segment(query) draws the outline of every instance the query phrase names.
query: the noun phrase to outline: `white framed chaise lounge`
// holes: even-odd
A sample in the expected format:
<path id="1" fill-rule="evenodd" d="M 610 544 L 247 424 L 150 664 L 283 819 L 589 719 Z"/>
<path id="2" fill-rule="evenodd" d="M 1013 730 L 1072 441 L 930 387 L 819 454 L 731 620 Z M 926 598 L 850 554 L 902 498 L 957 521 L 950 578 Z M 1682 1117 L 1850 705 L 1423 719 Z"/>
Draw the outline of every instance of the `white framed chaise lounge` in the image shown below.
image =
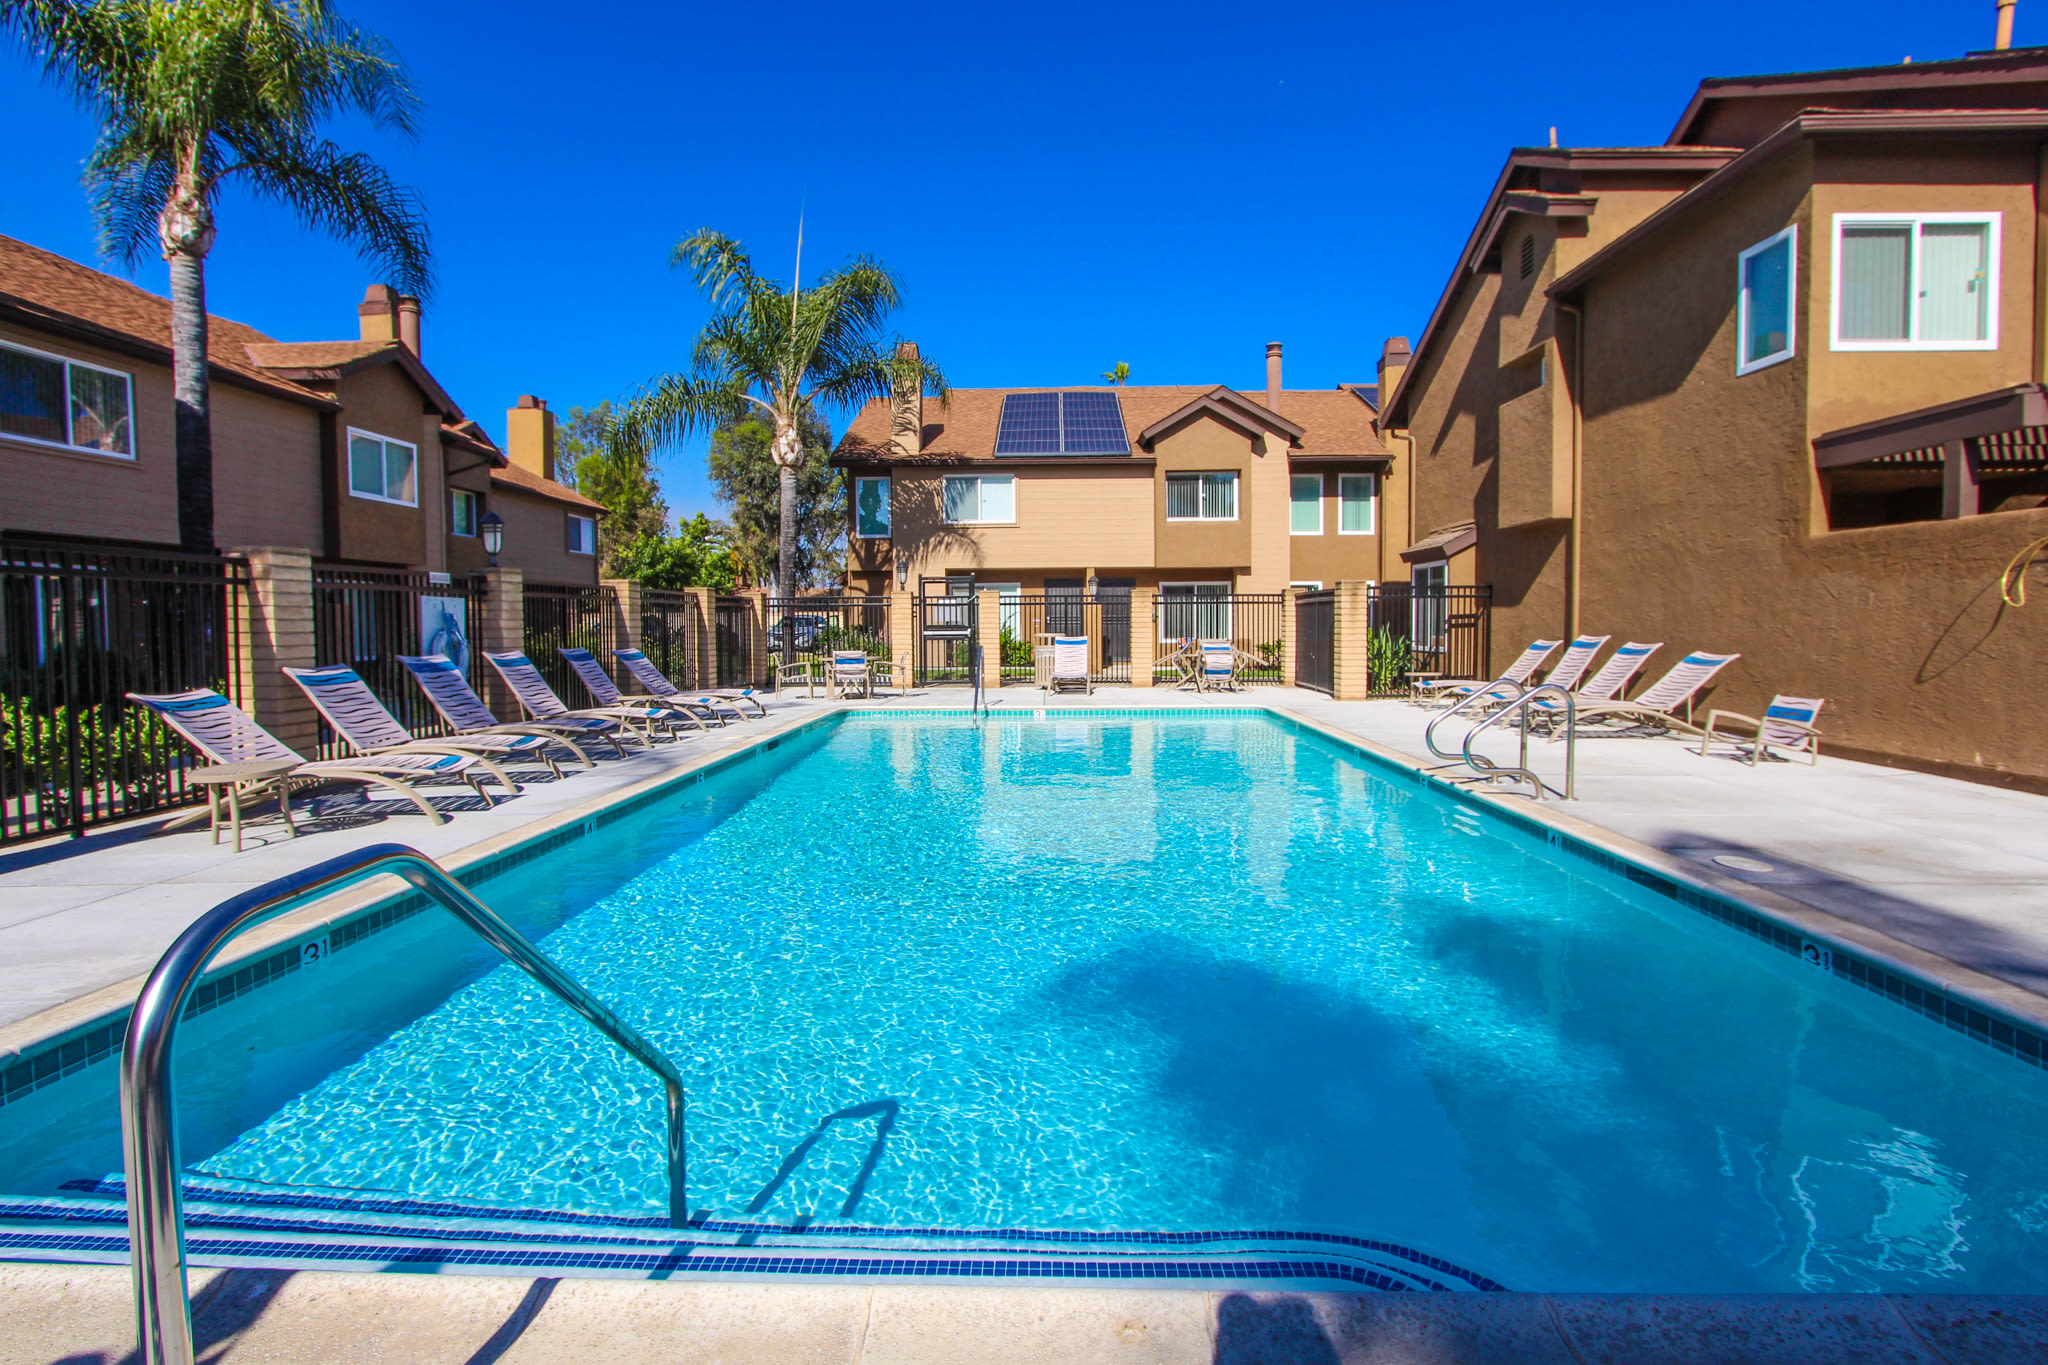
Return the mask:
<path id="1" fill-rule="evenodd" d="M 619 725 L 621 735 L 630 735 L 651 748 L 650 729 L 668 715 L 659 708 L 618 706 L 573 710 L 565 705 L 553 691 L 530 659 L 522 651 L 486 652 L 482 655 L 510 689 L 527 717 L 539 721 L 550 721 L 566 718 L 593 718 L 611 720 Z"/>
<path id="2" fill-rule="evenodd" d="M 520 790 L 516 782 L 497 762 L 524 759 L 544 764 L 556 778 L 563 775 L 560 766 L 547 751 L 556 740 L 539 735 L 481 734 L 468 736 L 416 737 L 397 720 L 359 675 L 345 665 L 306 669 L 285 666 L 282 670 L 304 692 L 343 743 L 355 754 L 370 756 L 399 752 L 466 754 L 472 756 L 514 795 Z"/>
<path id="3" fill-rule="evenodd" d="M 654 701 L 688 702 L 714 711 L 719 705 L 727 708 L 735 719 L 744 721 L 766 716 L 766 708 L 753 694 L 753 689 L 727 689 L 687 692 L 679 688 L 657 668 L 643 651 L 636 649 L 614 649 L 613 654 L 644 689 L 642 696 Z M 752 716 L 740 707 L 741 701 L 754 706 L 755 712 Z"/>
<path id="4" fill-rule="evenodd" d="M 1688 655 L 1636 699 L 1629 701 L 1596 701 L 1577 704 L 1576 713 L 1579 724 L 1625 730 L 1639 728 L 1697 734 L 1702 732 L 1691 720 L 1691 708 L 1699 692 L 1740 655 L 1696 651 Z M 1562 713 L 1563 707 L 1553 704 L 1553 712 Z M 1553 726 L 1552 740 L 1562 732 Z M 1684 718 L 1676 714 L 1681 706 L 1685 708 Z"/>
<path id="5" fill-rule="evenodd" d="M 481 766 L 474 757 L 456 754 L 411 753 L 310 761 L 282 743 L 223 695 L 206 688 L 159 695 L 127 694 L 128 699 L 152 712 L 213 765 L 291 762 L 294 766 L 275 774 L 236 784 L 235 800 L 276 794 L 288 831 L 297 836 L 288 801 L 291 790 L 333 780 L 379 786 L 401 794 L 437 825 L 448 819 L 413 784 L 428 776 L 459 776 L 488 804 L 492 803 L 475 770 Z M 237 852 L 241 846 L 237 828 Z"/>
<path id="6" fill-rule="evenodd" d="M 573 751 L 586 768 L 594 766 L 588 752 L 577 741 L 603 738 L 622 758 L 626 752 L 618 739 L 622 728 L 617 721 L 596 717 L 559 717 L 547 720 L 501 723 L 469 685 L 461 669 L 445 656 L 395 656 L 403 664 L 437 711 L 459 737 L 497 734 L 542 736 L 556 741 Z"/>
<path id="7" fill-rule="evenodd" d="M 1509 700 L 1515 694 L 1505 685 L 1512 684 L 1518 688 L 1526 684 L 1531 675 L 1558 649 L 1563 641 L 1539 639 L 1531 643 L 1499 677 L 1486 681 L 1427 679 L 1414 683 L 1412 696 L 1421 705 L 1448 706 L 1475 693 L 1501 690 L 1501 700 Z"/>
<path id="8" fill-rule="evenodd" d="M 592 652 L 583 648 L 558 647 L 558 651 L 600 707 L 621 709 L 631 706 L 647 710 L 650 721 L 674 729 L 686 722 L 700 731 L 707 730 L 706 717 L 722 726 L 726 723 L 724 718 L 711 708 L 680 700 L 655 703 L 627 698 L 604 670 Z"/>

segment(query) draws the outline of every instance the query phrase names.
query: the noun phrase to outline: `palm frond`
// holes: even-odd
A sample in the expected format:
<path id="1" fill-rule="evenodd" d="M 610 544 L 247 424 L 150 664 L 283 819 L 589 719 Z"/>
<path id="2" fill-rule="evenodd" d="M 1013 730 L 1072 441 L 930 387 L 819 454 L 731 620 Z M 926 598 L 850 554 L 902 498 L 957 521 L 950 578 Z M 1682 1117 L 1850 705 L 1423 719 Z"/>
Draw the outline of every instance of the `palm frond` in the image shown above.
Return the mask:
<path id="1" fill-rule="evenodd" d="M 416 194 L 395 184 L 386 172 L 363 154 L 345 152 L 330 141 L 293 140 L 256 143 L 239 148 L 240 162 L 232 169 L 246 175 L 260 191 L 295 211 L 304 225 L 359 246 L 363 257 L 380 265 L 395 288 L 424 299 L 430 294 L 429 235 L 424 213 Z"/>
<path id="2" fill-rule="evenodd" d="M 749 256 L 737 241 L 710 228 L 701 228 L 677 244 L 670 255 L 671 268 L 688 267 L 697 287 L 715 308 L 733 291 L 751 294 L 760 282 L 754 273 Z"/>
<path id="3" fill-rule="evenodd" d="M 607 434 L 609 446 L 615 449 L 634 449 L 646 454 L 694 434 L 709 432 L 723 424 L 744 419 L 749 409 L 743 381 L 718 374 L 672 375 L 658 377 L 628 404 Z"/>

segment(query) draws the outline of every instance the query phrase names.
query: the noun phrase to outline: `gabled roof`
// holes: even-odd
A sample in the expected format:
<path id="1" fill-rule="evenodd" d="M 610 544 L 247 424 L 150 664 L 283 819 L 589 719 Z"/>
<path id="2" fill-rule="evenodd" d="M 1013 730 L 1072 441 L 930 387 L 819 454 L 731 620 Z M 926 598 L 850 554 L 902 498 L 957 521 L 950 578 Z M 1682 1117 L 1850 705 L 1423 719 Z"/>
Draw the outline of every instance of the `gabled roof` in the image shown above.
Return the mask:
<path id="1" fill-rule="evenodd" d="M 1074 386 L 1060 391 L 1112 392 L 1118 396 L 1134 453 L 1148 429 L 1207 398 L 1234 412 L 1233 425 L 1262 420 L 1289 437 L 1295 455 L 1389 456 L 1390 452 L 1375 433 L 1373 409 L 1356 387 L 1321 390 L 1284 390 L 1278 395 L 1277 410 L 1266 408 L 1263 394 L 1248 395 L 1213 386 L 1128 386 L 1117 388 Z M 1042 388 L 954 389 L 946 406 L 929 396 L 924 403 L 923 455 L 909 461 L 898 459 L 890 450 L 891 408 L 887 399 L 868 402 L 850 423 L 836 450 L 834 465 L 917 464 L 943 465 L 993 459 L 1003 399 L 1011 393 L 1056 391 Z M 1150 464 L 1149 455 L 1000 457 L 1007 463 L 1078 465 Z"/>
<path id="2" fill-rule="evenodd" d="M 1666 145 L 1717 143 L 1747 147 L 1755 145 L 1799 110 L 1810 107 L 1851 108 L 2010 108 L 2048 105 L 2048 47 L 1971 54 L 1959 59 L 1856 68 L 1702 80 L 1675 127 Z"/>
<path id="3" fill-rule="evenodd" d="M 1202 417 L 1210 417 L 1252 439 L 1269 432 L 1285 436 L 1291 446 L 1299 443 L 1306 433 L 1304 428 L 1261 403 L 1255 403 L 1227 387 L 1218 386 L 1155 421 L 1138 433 L 1137 440 L 1142 447 L 1150 449 L 1156 440 Z"/>
<path id="4" fill-rule="evenodd" d="M 1399 553 L 1403 560 L 1410 563 L 1441 558 L 1448 559 L 1477 544 L 1477 523 L 1468 520 L 1436 529 Z"/>
<path id="5" fill-rule="evenodd" d="M 519 466 L 509 464 L 492 470 L 491 479 L 494 488 L 530 494 L 572 507 L 602 513 L 608 511 L 603 505 L 564 485 L 544 478 Z"/>
<path id="6" fill-rule="evenodd" d="M 171 301 L 106 273 L 0 234 L 0 319 L 162 365 L 171 364 Z M 247 325 L 209 314 L 208 370 L 220 381 L 312 407 L 331 410 L 338 406 L 335 400 L 265 371 L 248 356 L 248 346 L 274 344 L 272 339 Z"/>
<path id="7" fill-rule="evenodd" d="M 1627 171 L 1675 171 L 1707 175 L 1738 155 L 1739 149 L 1692 146 L 1642 148 L 1512 148 L 1489 194 L 1401 377 L 1378 405 L 1379 413 L 1394 414 L 1403 395 L 1417 378 L 1434 346 L 1442 340 L 1442 330 L 1460 290 L 1485 261 L 1507 217 L 1515 212 L 1544 216 L 1584 216 L 1593 210 L 1585 201 L 1598 198 L 1579 192 L 1543 191 L 1523 183 L 1544 174 Z"/>
<path id="8" fill-rule="evenodd" d="M 465 420 L 460 409 L 409 348 L 397 341 L 356 341 L 285 343 L 265 341 L 244 347 L 253 365 L 291 380 L 331 385 L 348 376 L 381 364 L 397 364 L 450 424 Z"/>
<path id="9" fill-rule="evenodd" d="M 1955 110 L 1811 109 L 1799 113 L 1765 138 L 1610 242 L 1556 280 L 1545 291 L 1553 298 L 1566 298 L 1622 256 L 1638 248 L 1676 221 L 1682 220 L 1801 141 L 1810 138 L 1870 135 L 1889 139 L 1908 135 L 2005 134 L 2036 136 L 2048 131 L 2048 109 L 1970 109 Z"/>

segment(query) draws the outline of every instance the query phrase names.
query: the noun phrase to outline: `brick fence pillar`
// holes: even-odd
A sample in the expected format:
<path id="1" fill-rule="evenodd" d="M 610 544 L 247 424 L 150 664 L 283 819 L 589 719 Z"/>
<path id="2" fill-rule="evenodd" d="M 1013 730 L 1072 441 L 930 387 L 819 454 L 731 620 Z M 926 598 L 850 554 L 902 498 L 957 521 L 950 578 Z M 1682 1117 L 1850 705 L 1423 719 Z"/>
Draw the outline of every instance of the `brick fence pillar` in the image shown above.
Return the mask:
<path id="1" fill-rule="evenodd" d="M 480 616 L 479 639 L 473 643 L 476 650 L 496 652 L 517 651 L 525 649 L 523 608 L 524 572 L 517 568 L 493 567 L 482 571 L 484 594 Z M 479 660 L 478 674 L 482 684 L 481 695 L 501 721 L 514 721 L 524 718 L 517 699 L 486 661 Z"/>
<path id="2" fill-rule="evenodd" d="M 690 622 L 685 641 L 685 678 L 675 680 L 680 687 L 706 689 L 718 686 L 716 658 L 716 592 L 708 587 L 692 587 L 684 590 L 691 602 Z"/>
<path id="3" fill-rule="evenodd" d="M 981 680 L 984 691 L 1001 687 L 1002 644 L 1000 627 L 1001 619 L 1000 592 L 992 590 L 981 590 L 976 593 L 977 603 L 976 639 L 981 652 Z M 972 670 L 974 660 L 970 659 L 967 666 Z"/>
<path id="4" fill-rule="evenodd" d="M 1154 670 L 1157 657 L 1159 632 L 1155 618 L 1156 588 L 1138 587 L 1132 590 L 1129 611 L 1129 628 L 1131 687 L 1149 688 L 1154 686 Z"/>
<path id="5" fill-rule="evenodd" d="M 629 694 L 643 691 L 637 680 L 627 673 L 611 651 L 615 649 L 641 649 L 644 588 L 638 580 L 604 579 L 599 582 L 607 597 L 603 607 L 607 620 L 604 647 L 599 653 L 600 667 L 616 679 L 623 679 L 623 690 Z"/>
<path id="6" fill-rule="evenodd" d="M 1334 659 L 1333 696 L 1336 700 L 1365 700 L 1371 693 L 1369 633 L 1371 621 L 1370 598 L 1372 584 L 1368 580 L 1339 581 L 1335 586 L 1333 655 Z"/>
<path id="7" fill-rule="evenodd" d="M 917 655 L 918 623 L 916 613 L 917 597 L 910 592 L 899 590 L 890 593 L 888 597 L 889 641 L 892 660 L 899 662 L 914 675 L 918 662 Z"/>
<path id="8" fill-rule="evenodd" d="M 245 710 L 260 724 L 293 750 L 312 758 L 319 743 L 318 715 L 302 691 L 280 671 L 285 667 L 311 668 L 317 666 L 311 555 L 300 548 L 252 547 L 237 551 L 250 562 L 250 584 L 241 606 L 242 652 L 234 664 L 234 682 Z"/>
<path id="9" fill-rule="evenodd" d="M 1280 683 L 1284 686 L 1296 686 L 1298 677 L 1298 639 L 1297 620 L 1298 602 L 1303 590 L 1289 586 L 1282 594 L 1280 632 Z"/>
<path id="10" fill-rule="evenodd" d="M 756 588 L 741 591 L 737 595 L 747 603 L 749 625 L 745 633 L 742 685 L 759 686 L 765 684 L 769 676 L 767 598 L 765 590 Z"/>

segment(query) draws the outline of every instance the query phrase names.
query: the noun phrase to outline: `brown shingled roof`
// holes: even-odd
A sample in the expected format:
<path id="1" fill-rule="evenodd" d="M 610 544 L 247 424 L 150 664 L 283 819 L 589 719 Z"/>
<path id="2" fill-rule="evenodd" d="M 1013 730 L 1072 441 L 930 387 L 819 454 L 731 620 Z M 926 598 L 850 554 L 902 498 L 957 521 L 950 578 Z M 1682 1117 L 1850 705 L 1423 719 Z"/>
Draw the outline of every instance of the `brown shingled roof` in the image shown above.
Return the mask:
<path id="1" fill-rule="evenodd" d="M 46 330 L 164 364 L 171 363 L 170 301 L 115 277 L 12 238 L 0 234 L 0 315 L 28 327 Z M 248 357 L 249 346 L 275 344 L 271 338 L 246 325 L 209 314 L 209 368 L 215 378 L 312 406 L 334 408 L 334 400 L 261 370 Z"/>
<path id="2" fill-rule="evenodd" d="M 1130 386 L 1116 389 L 1080 386 L 1063 389 L 954 389 L 946 406 L 929 397 L 925 400 L 924 458 L 936 462 L 992 458 L 1003 399 L 1012 392 L 1081 391 L 1115 392 L 1121 401 L 1127 436 L 1136 452 L 1138 433 L 1219 388 L 1214 385 L 1194 386 Z M 1294 454 L 1383 455 L 1390 453 L 1374 432 L 1374 410 L 1354 390 L 1282 390 L 1275 411 L 1307 432 Z M 890 403 L 879 398 L 865 405 L 849 426 L 838 446 L 837 457 L 841 462 L 889 459 Z M 1264 392 L 1239 393 L 1245 401 L 1264 407 Z M 1056 456 L 1046 460 L 1074 460 L 1088 457 Z"/>
<path id="3" fill-rule="evenodd" d="M 519 466 L 509 465 L 491 470 L 492 484 L 543 497 L 567 505 L 591 509 L 601 513 L 608 511 L 604 506 L 559 483 L 545 479 Z"/>

